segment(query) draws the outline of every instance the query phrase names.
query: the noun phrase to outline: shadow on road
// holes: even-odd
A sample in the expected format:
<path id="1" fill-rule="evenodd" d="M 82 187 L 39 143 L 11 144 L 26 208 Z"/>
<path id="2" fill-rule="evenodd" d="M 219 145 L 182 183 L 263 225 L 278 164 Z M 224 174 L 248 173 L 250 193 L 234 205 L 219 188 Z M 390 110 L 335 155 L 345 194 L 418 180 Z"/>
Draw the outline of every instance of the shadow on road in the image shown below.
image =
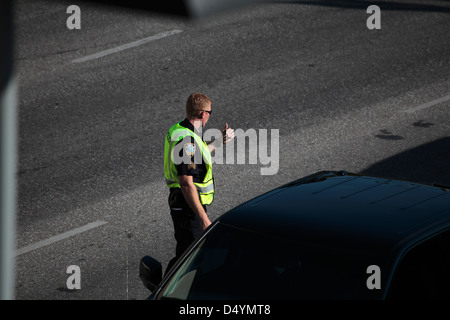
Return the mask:
<path id="1" fill-rule="evenodd" d="M 395 179 L 405 180 L 427 184 L 434 184 L 450 186 L 450 137 L 445 137 L 398 154 L 394 156 L 381 161 L 365 169 L 360 173 L 371 175 Z"/>
<path id="2" fill-rule="evenodd" d="M 368 6 L 373 5 L 377 5 L 383 10 L 413 11 L 443 12 L 450 13 L 450 4 L 448 0 L 435 1 L 435 3 L 439 3 L 441 5 L 434 4 L 414 3 L 414 1 L 409 2 L 399 1 L 382 1 L 360 0 L 303 0 L 305 1 L 300 0 L 298 1 L 285 1 L 285 3 L 295 4 L 299 4 L 323 6 L 343 8 L 363 9 L 366 10 Z"/>

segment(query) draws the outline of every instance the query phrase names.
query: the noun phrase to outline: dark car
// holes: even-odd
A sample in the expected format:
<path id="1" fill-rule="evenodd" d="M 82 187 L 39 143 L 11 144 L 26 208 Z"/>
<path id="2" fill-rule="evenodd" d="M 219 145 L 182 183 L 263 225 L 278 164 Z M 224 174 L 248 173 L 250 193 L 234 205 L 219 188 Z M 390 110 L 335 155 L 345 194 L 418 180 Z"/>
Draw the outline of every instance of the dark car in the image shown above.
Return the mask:
<path id="1" fill-rule="evenodd" d="M 322 171 L 287 184 L 255 198 L 225 213 L 212 224 L 163 278 L 161 264 L 147 255 L 141 260 L 140 275 L 145 285 L 152 291 L 151 299 L 378 299 L 450 299 L 450 193 L 448 188 L 341 172 Z"/>

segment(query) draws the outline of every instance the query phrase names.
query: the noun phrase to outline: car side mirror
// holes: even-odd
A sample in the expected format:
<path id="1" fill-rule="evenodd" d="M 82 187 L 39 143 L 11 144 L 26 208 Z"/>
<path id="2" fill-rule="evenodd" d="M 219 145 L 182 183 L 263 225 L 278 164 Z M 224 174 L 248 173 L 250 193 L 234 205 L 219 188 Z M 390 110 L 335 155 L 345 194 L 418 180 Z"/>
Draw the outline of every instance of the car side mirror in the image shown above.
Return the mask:
<path id="1" fill-rule="evenodd" d="M 162 280 L 162 266 L 160 262 L 153 258 L 149 256 L 144 256 L 140 262 L 139 275 L 145 287 L 152 292 L 156 289 Z"/>

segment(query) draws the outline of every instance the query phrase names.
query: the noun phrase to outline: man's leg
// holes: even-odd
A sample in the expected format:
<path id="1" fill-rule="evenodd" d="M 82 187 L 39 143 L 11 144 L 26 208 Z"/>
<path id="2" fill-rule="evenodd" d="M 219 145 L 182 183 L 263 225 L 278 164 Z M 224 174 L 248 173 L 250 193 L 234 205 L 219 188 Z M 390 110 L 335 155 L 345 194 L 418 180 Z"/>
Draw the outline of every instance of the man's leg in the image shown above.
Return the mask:
<path id="1" fill-rule="evenodd" d="M 174 258 L 170 261 L 168 265 L 167 270 L 169 270 L 176 261 L 184 252 L 191 244 L 195 239 L 192 233 L 191 228 L 191 219 L 192 211 L 185 209 L 171 209 L 171 216 L 173 221 L 174 229 L 174 233 L 176 241 L 176 254 Z"/>
<path id="2" fill-rule="evenodd" d="M 195 239 L 202 235 L 203 231 L 201 226 L 200 225 L 200 220 L 198 216 L 196 215 L 194 215 L 190 221 L 190 229 L 192 234 L 194 238 Z M 206 207 L 207 206 L 203 205 L 205 212 L 207 212 Z"/>

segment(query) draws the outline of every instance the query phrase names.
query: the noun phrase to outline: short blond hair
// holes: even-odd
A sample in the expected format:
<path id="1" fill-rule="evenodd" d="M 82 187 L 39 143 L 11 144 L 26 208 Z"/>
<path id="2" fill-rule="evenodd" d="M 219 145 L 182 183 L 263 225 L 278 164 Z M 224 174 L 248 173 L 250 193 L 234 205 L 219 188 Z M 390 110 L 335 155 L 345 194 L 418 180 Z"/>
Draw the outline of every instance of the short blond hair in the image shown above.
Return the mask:
<path id="1" fill-rule="evenodd" d="M 200 115 L 202 110 L 206 110 L 206 109 L 210 103 L 211 105 L 211 101 L 205 94 L 199 93 L 192 93 L 188 98 L 186 104 L 186 115 L 189 117 L 193 117 L 198 118 Z"/>

